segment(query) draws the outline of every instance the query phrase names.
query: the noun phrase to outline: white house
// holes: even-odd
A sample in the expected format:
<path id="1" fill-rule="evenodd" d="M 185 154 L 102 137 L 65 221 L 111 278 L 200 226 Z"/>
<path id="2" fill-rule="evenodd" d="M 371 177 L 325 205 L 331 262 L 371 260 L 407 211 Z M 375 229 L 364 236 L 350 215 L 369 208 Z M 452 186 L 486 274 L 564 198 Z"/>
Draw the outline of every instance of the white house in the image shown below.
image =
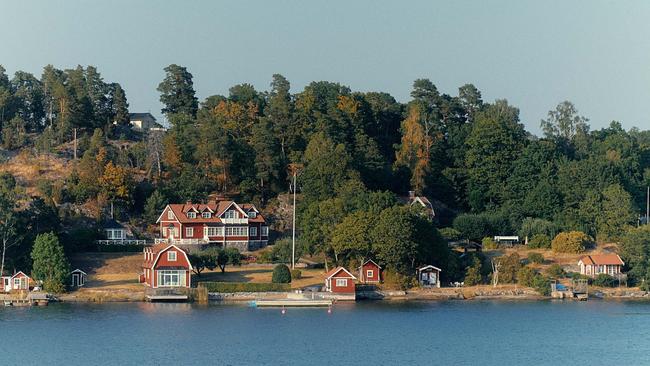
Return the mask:
<path id="1" fill-rule="evenodd" d="M 611 276 L 617 276 L 622 273 L 622 267 L 624 263 L 618 254 L 610 253 L 612 254 L 597 254 L 584 256 L 577 262 L 580 267 L 580 273 L 583 275 L 594 277 L 600 274 L 607 274 Z"/>

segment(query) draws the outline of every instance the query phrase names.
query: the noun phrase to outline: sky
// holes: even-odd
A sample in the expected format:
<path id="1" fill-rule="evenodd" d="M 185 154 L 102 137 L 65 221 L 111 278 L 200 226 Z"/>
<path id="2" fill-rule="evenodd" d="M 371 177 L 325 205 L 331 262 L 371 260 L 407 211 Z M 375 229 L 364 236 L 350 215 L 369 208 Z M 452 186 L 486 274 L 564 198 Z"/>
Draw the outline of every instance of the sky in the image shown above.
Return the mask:
<path id="1" fill-rule="evenodd" d="M 540 134 L 540 120 L 562 100 L 572 101 L 595 129 L 606 127 L 613 120 L 621 121 L 624 128 L 650 129 L 650 1 L 434 1 L 430 0 L 396 1 L 361 0 L 355 1 L 263 1 L 64 0 L 0 0 L 0 62 L 10 75 L 20 69 L 39 76 L 47 63 L 62 69 L 83 65 L 96 65 L 106 81 L 120 83 L 126 91 L 131 112 L 151 112 L 161 120 L 159 95 L 155 88 L 164 76 L 163 68 L 172 63 L 184 66 L 192 73 L 199 101 L 213 94 L 227 95 L 229 87 L 239 83 L 250 83 L 260 90 L 268 90 L 272 74 L 281 73 L 292 83 L 292 92 L 299 92 L 311 81 L 337 81 L 355 91 L 382 91 L 390 93 L 399 101 L 408 102 L 413 79 L 429 78 L 441 92 L 456 95 L 459 86 L 470 82 L 481 90 L 484 100 L 506 99 L 519 108 L 521 120 L 532 133 Z"/>

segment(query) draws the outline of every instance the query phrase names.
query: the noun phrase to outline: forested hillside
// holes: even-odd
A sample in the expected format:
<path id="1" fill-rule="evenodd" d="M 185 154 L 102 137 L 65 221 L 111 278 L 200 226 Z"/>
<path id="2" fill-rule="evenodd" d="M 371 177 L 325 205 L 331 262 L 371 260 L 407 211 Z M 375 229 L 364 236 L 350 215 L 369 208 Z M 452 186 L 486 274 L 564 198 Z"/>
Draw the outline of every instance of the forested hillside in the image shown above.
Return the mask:
<path id="1" fill-rule="evenodd" d="M 222 192 L 267 208 L 279 194 L 288 192 L 290 169 L 298 171 L 301 251 L 325 254 L 332 262 L 358 261 L 372 254 L 398 272 L 408 273 L 415 264 L 435 260 L 451 267 L 466 268 L 453 260 L 435 227 L 397 205 L 397 198 L 412 190 L 431 199 L 437 207 L 447 207 L 434 223 L 446 235 L 478 240 L 495 234 L 547 235 L 550 239 L 559 231 L 580 230 L 600 241 L 618 241 L 625 233 L 626 225 L 636 225 L 645 206 L 645 189 L 650 183 L 650 131 L 625 130 L 614 120 L 607 128 L 591 131 L 588 122 L 570 102 L 562 102 L 540 123 L 545 135 L 538 137 L 527 132 L 519 118 L 519 110 L 506 100 L 484 101 L 474 84 L 460 86 L 456 95 L 442 94 L 429 79 L 414 80 L 410 101 L 401 104 L 386 92 L 356 92 L 336 82 L 314 81 L 300 91 L 291 90 L 289 81 L 281 75 L 273 75 L 268 90 L 261 91 L 246 83 L 230 87 L 228 95 L 213 95 L 200 102 L 195 95 L 192 74 L 182 66 L 169 65 L 158 88 L 170 129 L 165 133 L 138 134 L 129 128 L 127 95 L 117 82 L 105 82 L 97 69 L 91 66 L 60 71 L 49 64 L 40 76 L 18 71 L 11 78 L 0 66 L 0 119 L 2 143 L 7 159 L 19 152 L 32 156 L 49 154 L 70 163 L 60 179 L 38 179 L 38 197 L 30 197 L 12 175 L 4 174 L 1 183 L 4 231 L 9 230 L 14 263 L 28 263 L 26 257 L 35 233 L 53 230 L 61 233 L 68 250 L 76 250 L 82 236 L 74 220 L 97 221 L 106 216 L 112 202 L 119 219 L 150 224 L 167 202 L 204 201 L 209 193 Z M 88 211 L 70 210 L 75 205 L 95 208 Z M 20 233 L 6 226 L 19 221 Z"/>

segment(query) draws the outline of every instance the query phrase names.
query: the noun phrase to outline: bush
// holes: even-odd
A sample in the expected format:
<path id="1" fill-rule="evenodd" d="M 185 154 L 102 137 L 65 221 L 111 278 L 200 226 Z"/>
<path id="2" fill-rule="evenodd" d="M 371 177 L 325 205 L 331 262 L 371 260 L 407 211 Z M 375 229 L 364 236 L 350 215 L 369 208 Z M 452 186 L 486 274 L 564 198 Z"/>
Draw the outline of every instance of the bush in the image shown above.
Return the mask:
<path id="1" fill-rule="evenodd" d="M 300 279 L 302 278 L 302 274 L 301 270 L 297 269 L 295 269 L 290 271 L 291 273 L 291 279 L 293 280 Z"/>
<path id="2" fill-rule="evenodd" d="M 542 254 L 534 252 L 527 254 L 527 258 L 530 263 L 533 263 L 540 264 L 544 263 L 544 257 Z"/>
<path id="3" fill-rule="evenodd" d="M 389 288 L 391 287 L 395 287 L 401 290 L 406 290 L 415 286 L 416 282 L 414 277 L 401 274 L 391 270 L 385 270 L 383 274 L 384 285 Z"/>
<path id="4" fill-rule="evenodd" d="M 479 215 L 473 214 L 461 214 L 456 217 L 453 221 L 453 228 L 459 232 L 460 232 L 462 238 L 467 239 L 477 240 L 487 235 L 488 235 L 488 225 L 487 220 L 483 217 Z"/>
<path id="5" fill-rule="evenodd" d="M 615 278 L 607 274 L 601 273 L 596 276 L 592 281 L 592 285 L 600 287 L 616 287 L 618 284 L 618 280 Z"/>
<path id="6" fill-rule="evenodd" d="M 286 292 L 290 291 L 290 285 L 283 283 L 243 283 L 235 282 L 237 283 L 225 282 L 199 282 L 197 287 L 203 287 L 207 288 L 208 292 L 230 293 L 239 292 Z"/>
<path id="7" fill-rule="evenodd" d="M 551 292 L 550 285 L 550 280 L 544 276 L 540 274 L 536 274 L 534 278 L 532 284 L 531 288 L 532 287 L 539 293 L 544 296 L 549 296 Z"/>
<path id="8" fill-rule="evenodd" d="M 566 274 L 563 268 L 563 267 L 558 264 L 553 264 L 548 267 L 548 268 L 546 272 L 550 277 L 555 278 L 561 278 L 565 277 Z"/>
<path id="9" fill-rule="evenodd" d="M 528 248 L 535 249 L 546 249 L 551 248 L 551 241 L 550 237 L 544 234 L 536 234 L 529 239 L 528 244 Z"/>
<path id="10" fill-rule="evenodd" d="M 590 280 L 590 277 L 583 275 L 577 272 L 570 272 L 565 274 L 566 277 L 571 279 L 574 280 L 582 279 L 586 280 Z"/>
<path id="11" fill-rule="evenodd" d="M 464 280 L 464 284 L 468 286 L 472 286 L 480 284 L 482 282 L 481 269 L 482 265 L 479 259 L 475 257 L 472 266 L 468 267 L 466 273 Z"/>
<path id="12" fill-rule="evenodd" d="M 500 263 L 499 274 L 499 283 L 516 283 L 516 276 L 521 266 L 519 257 L 517 253 L 512 253 L 511 255 L 498 257 L 496 260 Z"/>
<path id="13" fill-rule="evenodd" d="M 292 276 L 288 266 L 287 266 L 283 264 L 280 264 L 276 266 L 275 267 L 272 274 L 272 283 L 291 283 Z"/>
<path id="14" fill-rule="evenodd" d="M 438 230 L 443 238 L 448 241 L 456 241 L 461 239 L 461 235 L 460 231 L 457 230 L 452 227 L 445 227 Z"/>
<path id="15" fill-rule="evenodd" d="M 551 246 L 554 252 L 561 253 L 568 253 L 577 254 L 582 252 L 589 246 L 593 243 L 593 239 L 585 233 L 578 231 L 572 231 L 570 232 L 563 232 L 557 235 L 552 241 Z"/>
<path id="16" fill-rule="evenodd" d="M 482 248 L 485 250 L 493 250 L 498 248 L 498 244 L 490 237 L 484 237 L 481 242 L 482 244 Z"/>
<path id="17" fill-rule="evenodd" d="M 536 273 L 532 268 L 524 266 L 520 268 L 517 272 L 517 283 L 520 285 L 527 287 L 533 287 L 534 281 L 536 274 Z"/>

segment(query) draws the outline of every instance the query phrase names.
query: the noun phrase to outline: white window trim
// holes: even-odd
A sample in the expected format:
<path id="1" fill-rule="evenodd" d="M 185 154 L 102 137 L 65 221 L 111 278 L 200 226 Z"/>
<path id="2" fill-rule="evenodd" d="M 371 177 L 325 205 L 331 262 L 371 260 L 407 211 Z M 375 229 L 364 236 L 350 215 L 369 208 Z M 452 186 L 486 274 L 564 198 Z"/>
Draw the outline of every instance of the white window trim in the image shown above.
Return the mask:
<path id="1" fill-rule="evenodd" d="M 205 219 L 211 218 L 211 213 L 209 212 L 203 212 L 202 214 L 202 218 L 207 218 Z"/>
<path id="2" fill-rule="evenodd" d="M 187 217 L 192 219 L 196 218 L 196 213 L 192 211 L 191 211 L 187 213 Z"/>
<path id="3" fill-rule="evenodd" d="M 192 227 L 186 227 L 186 237 L 193 237 L 194 235 L 194 228 Z"/>
<path id="4" fill-rule="evenodd" d="M 177 255 L 176 251 L 171 251 L 167 252 L 167 260 L 170 261 L 176 261 L 177 259 Z"/>
<path id="5" fill-rule="evenodd" d="M 347 287 L 348 285 L 347 279 L 336 278 L 336 279 L 335 283 L 336 287 Z"/>
<path id="6" fill-rule="evenodd" d="M 367 270 L 366 273 L 366 278 L 370 278 L 374 277 L 374 270 Z"/>
<path id="7" fill-rule="evenodd" d="M 257 213 L 253 211 L 249 212 L 248 213 L 248 217 L 251 218 L 256 218 Z"/>
<path id="8" fill-rule="evenodd" d="M 256 237 L 257 235 L 257 227 L 250 227 L 249 230 L 249 236 L 252 237 Z"/>
<path id="9" fill-rule="evenodd" d="M 268 226 L 262 226 L 261 229 L 261 236 L 268 236 Z"/>
<path id="10" fill-rule="evenodd" d="M 224 214 L 224 218 L 229 219 L 235 219 L 237 215 L 235 210 L 227 210 Z"/>
<path id="11" fill-rule="evenodd" d="M 174 215 L 171 209 L 169 210 L 168 210 L 167 214 L 167 218 L 170 219 L 174 219 Z"/>

